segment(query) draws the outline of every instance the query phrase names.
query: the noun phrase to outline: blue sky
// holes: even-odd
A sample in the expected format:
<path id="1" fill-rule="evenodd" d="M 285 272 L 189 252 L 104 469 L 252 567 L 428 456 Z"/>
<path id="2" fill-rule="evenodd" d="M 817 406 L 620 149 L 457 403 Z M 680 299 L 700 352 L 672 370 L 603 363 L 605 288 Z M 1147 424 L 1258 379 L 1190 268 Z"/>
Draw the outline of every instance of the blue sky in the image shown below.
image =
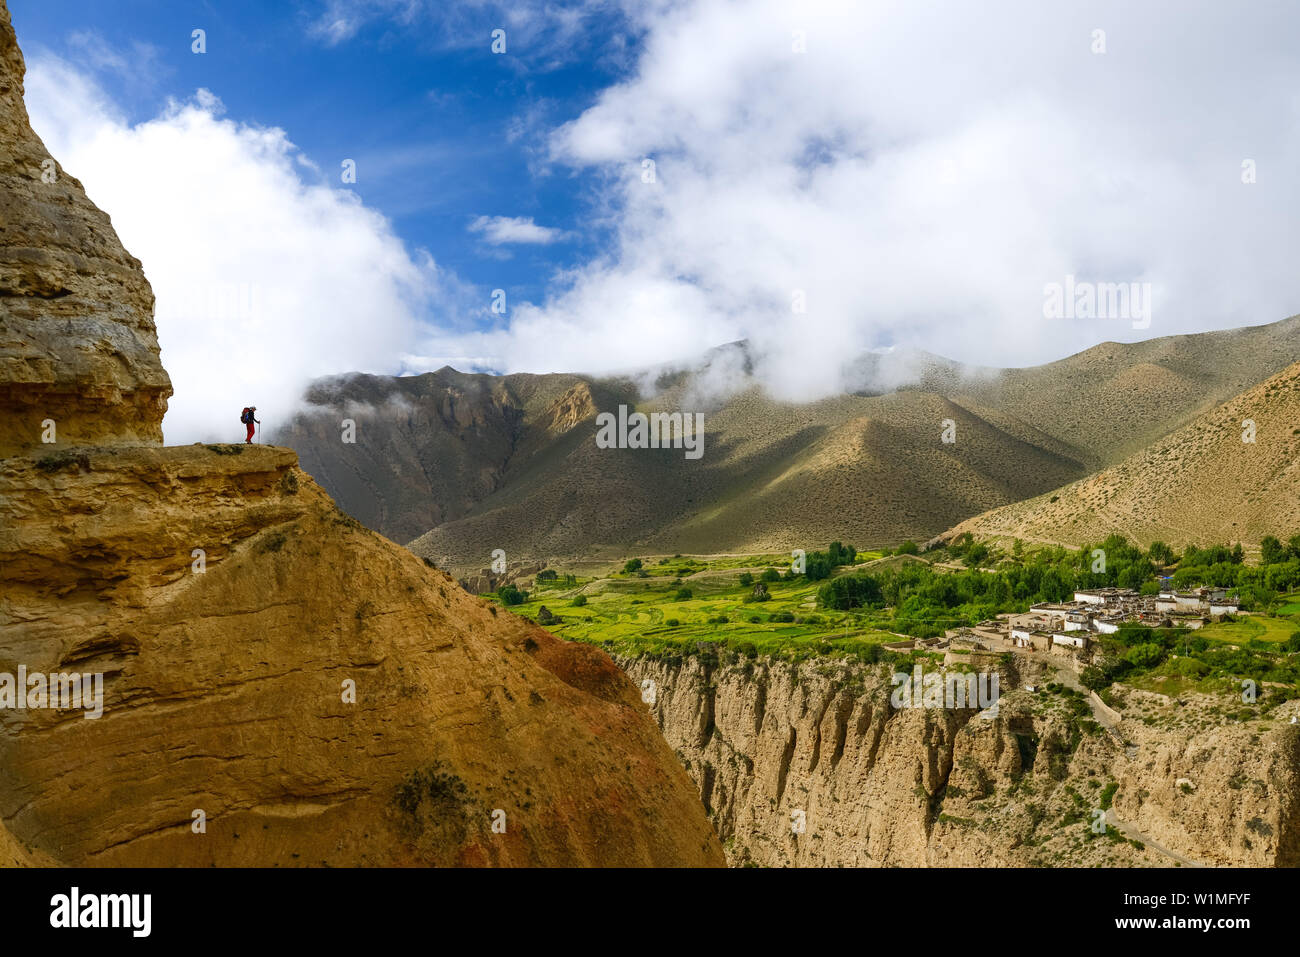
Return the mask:
<path id="1" fill-rule="evenodd" d="M 503 25 L 492 8 L 470 9 L 453 25 L 432 15 L 404 25 L 382 16 L 366 22 L 342 43 L 312 30 L 326 12 L 324 4 L 228 0 L 219 3 L 176 0 L 11 0 L 11 11 L 26 51 L 45 48 L 73 62 L 94 66 L 85 35 L 92 34 L 108 49 L 133 61 L 128 73 L 101 66 L 94 73 L 133 123 L 155 116 L 169 97 L 185 99 L 202 86 L 220 98 L 232 118 L 284 130 L 305 155 L 323 167 L 336 189 L 350 189 L 390 219 L 399 235 L 469 282 L 489 289 L 502 287 L 523 299 L 540 299 L 550 276 L 592 255 L 609 237 L 601 223 L 582 216 L 588 172 L 537 168 L 545 130 L 577 117 L 631 62 L 608 54 L 634 51 L 636 36 L 612 7 L 600 30 L 585 33 L 558 55 L 548 35 L 516 39 L 507 29 L 505 56 L 491 53 L 492 31 Z M 565 234 L 554 243 L 491 247 L 476 239 L 467 226 L 478 216 L 526 217 Z M 340 162 L 355 159 L 358 181 L 345 186 L 340 180 Z M 191 31 L 205 29 L 207 53 L 193 54 Z"/>

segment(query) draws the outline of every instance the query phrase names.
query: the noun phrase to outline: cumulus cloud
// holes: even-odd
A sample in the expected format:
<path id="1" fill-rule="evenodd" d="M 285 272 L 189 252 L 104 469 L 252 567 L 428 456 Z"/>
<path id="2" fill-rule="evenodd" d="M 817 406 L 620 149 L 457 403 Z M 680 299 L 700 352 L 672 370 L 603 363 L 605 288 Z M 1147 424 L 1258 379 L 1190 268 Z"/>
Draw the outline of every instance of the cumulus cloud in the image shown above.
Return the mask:
<path id="1" fill-rule="evenodd" d="M 537 225 L 531 217 L 479 216 L 470 223 L 469 230 L 480 235 L 484 241 L 492 245 L 513 244 L 538 244 L 545 245 L 567 238 L 568 233 L 561 229 Z"/>
<path id="2" fill-rule="evenodd" d="M 1095 343 L 1272 321 L 1300 310 L 1293 264 L 1299 244 L 1300 62 L 1292 49 L 1300 11 L 1282 4 L 1256 4 L 1248 12 L 1209 3 L 1090 4 L 1086 10 L 1043 3 L 961 4 L 810 2 L 793 6 L 778 0 L 695 0 L 661 8 L 650 18 L 636 69 L 551 137 L 552 161 L 594 173 L 602 184 L 593 209 L 615 222 L 615 243 L 607 253 L 560 278 L 545 301 L 515 309 L 508 325 L 439 350 L 500 356 L 508 369 L 601 369 L 669 359 L 742 337 L 757 345 L 760 374 L 776 393 L 793 399 L 823 395 L 845 386 L 845 361 L 865 350 L 907 345 L 986 365 L 1030 364 L 1059 357 Z M 1150 282 L 1154 301 L 1151 327 L 1139 330 L 1121 319 L 1051 320 L 1044 317 L 1045 287 L 1069 276 L 1085 282 Z M 1242 183 L 1242 163 L 1256 161 L 1258 182 Z"/>
<path id="3" fill-rule="evenodd" d="M 255 403 L 267 430 L 287 422 L 309 380 L 345 370 L 387 372 L 422 334 L 421 321 L 455 286 L 426 255 L 408 253 L 386 219 L 344 189 L 332 188 L 280 130 L 246 124 L 224 117 L 219 99 L 203 90 L 188 102 L 173 102 L 156 118 L 134 125 L 126 121 L 94 80 L 57 57 L 39 55 L 30 60 L 26 89 L 33 126 L 66 169 L 83 181 L 90 199 L 109 213 L 123 243 L 142 263 L 156 295 L 156 319 L 163 360 L 176 389 L 162 427 L 169 444 L 240 438 L 239 410 Z"/>

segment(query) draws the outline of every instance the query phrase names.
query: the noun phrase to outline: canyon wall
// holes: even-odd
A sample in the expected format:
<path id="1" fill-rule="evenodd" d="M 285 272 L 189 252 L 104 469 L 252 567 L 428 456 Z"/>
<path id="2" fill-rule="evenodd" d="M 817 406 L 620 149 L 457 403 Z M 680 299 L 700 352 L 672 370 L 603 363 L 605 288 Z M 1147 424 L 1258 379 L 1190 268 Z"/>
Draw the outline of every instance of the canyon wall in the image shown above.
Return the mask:
<path id="1" fill-rule="evenodd" d="M 892 666 L 820 658 L 796 664 L 723 655 L 721 662 L 708 655 L 617 660 L 642 690 L 667 739 L 694 780 L 734 866 L 978 866 L 1217 865 L 1292 866 L 1300 865 L 1300 726 L 1289 723 L 1300 711 L 1300 702 L 1289 702 L 1245 718 L 1231 701 L 1198 695 L 1181 703 L 1156 695 L 1124 691 L 1117 736 L 1091 724 L 1082 698 L 1047 683 L 1052 676 L 1024 660 L 989 657 L 974 664 L 999 671 L 1001 696 L 995 715 L 971 709 L 890 707 Z M 1099 836 L 1092 825 L 1103 812 L 1111 828 Z"/>

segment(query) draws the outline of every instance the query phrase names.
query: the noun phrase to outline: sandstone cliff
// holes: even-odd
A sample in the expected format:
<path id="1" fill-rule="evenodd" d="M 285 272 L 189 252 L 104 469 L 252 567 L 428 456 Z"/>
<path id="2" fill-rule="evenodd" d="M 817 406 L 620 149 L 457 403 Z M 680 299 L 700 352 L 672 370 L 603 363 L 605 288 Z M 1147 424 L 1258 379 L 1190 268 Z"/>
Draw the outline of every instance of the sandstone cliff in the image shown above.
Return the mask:
<path id="1" fill-rule="evenodd" d="M 21 100 L 22 59 L 0 0 L 0 206 L 5 234 L 0 263 L 0 468 L 0 682 L 9 681 L 8 698 L 0 692 L 0 864 L 141 865 L 720 865 L 723 853 L 692 786 L 628 681 L 602 651 L 561 641 L 464 593 L 448 575 L 342 514 L 283 448 L 240 446 L 157 447 L 168 382 L 158 360 L 148 283 L 74 179 L 60 171 L 53 185 L 39 180 L 44 151 L 28 127 Z M 102 715 L 13 699 L 14 675 L 102 675 Z M 59 443 L 45 444 L 32 420 L 55 419 Z"/>
<path id="2" fill-rule="evenodd" d="M 1127 692 L 1117 737 L 1081 721 L 1079 698 L 1045 687 L 1042 673 L 1021 674 L 999 659 L 982 663 L 1001 672 L 1003 694 L 995 717 L 972 710 L 891 708 L 890 666 L 814 659 L 800 664 L 738 658 L 721 662 L 694 656 L 672 659 L 619 659 L 628 674 L 654 698 L 653 709 L 667 739 L 693 777 L 734 865 L 795 866 L 1180 866 L 1193 864 L 1283 866 L 1300 865 L 1300 725 L 1290 725 L 1300 701 L 1240 714 L 1241 705 L 1204 696 L 1179 704 L 1159 696 Z M 1111 830 L 1099 836 L 1091 828 L 1098 812 L 1106 812 Z M 796 812 L 801 812 L 804 832 L 795 833 Z"/>
<path id="3" fill-rule="evenodd" d="M 0 3 L 0 456 L 38 443 L 44 434 L 60 445 L 162 442 L 161 423 L 172 385 L 160 362 L 153 316 L 153 295 L 137 260 L 123 249 L 108 217 L 87 199 L 81 185 L 55 162 L 31 128 L 23 101 L 24 62 L 4 3 Z"/>

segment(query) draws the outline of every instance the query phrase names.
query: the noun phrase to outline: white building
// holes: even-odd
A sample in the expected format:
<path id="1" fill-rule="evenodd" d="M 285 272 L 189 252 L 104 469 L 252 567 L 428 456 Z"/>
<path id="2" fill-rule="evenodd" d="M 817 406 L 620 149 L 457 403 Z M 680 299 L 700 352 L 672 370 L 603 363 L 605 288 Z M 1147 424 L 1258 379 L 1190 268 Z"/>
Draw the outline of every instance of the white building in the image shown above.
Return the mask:
<path id="1" fill-rule="evenodd" d="M 1052 644 L 1079 649 L 1087 648 L 1088 639 L 1086 635 L 1078 633 L 1055 632 L 1051 634 Z"/>

